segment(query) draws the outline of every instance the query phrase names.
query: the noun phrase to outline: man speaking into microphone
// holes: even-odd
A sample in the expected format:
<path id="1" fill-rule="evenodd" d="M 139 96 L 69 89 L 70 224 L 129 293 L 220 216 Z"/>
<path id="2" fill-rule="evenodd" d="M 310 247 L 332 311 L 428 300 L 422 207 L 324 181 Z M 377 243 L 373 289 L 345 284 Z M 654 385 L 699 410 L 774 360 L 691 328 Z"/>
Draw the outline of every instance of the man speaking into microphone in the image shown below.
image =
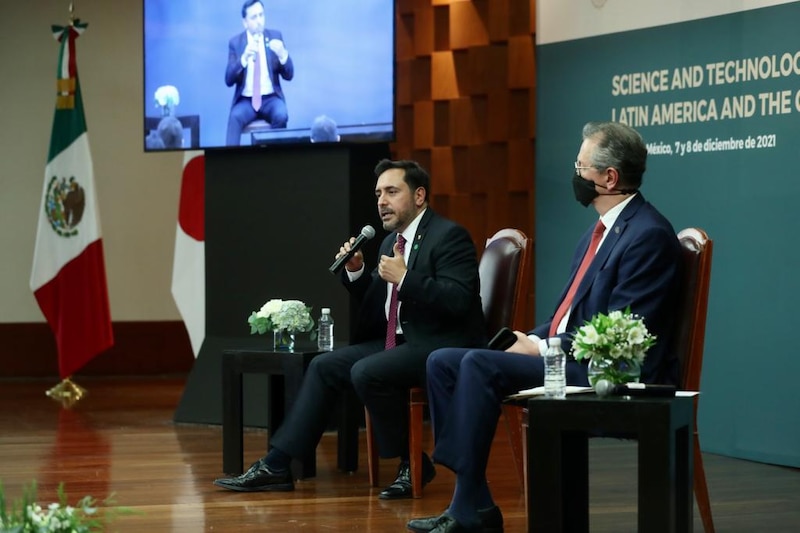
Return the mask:
<path id="1" fill-rule="evenodd" d="M 225 78 L 225 82 L 228 87 L 235 86 L 227 128 L 226 146 L 238 146 L 243 128 L 249 123 L 259 118 L 268 121 L 272 129 L 287 128 L 288 112 L 280 79 L 292 80 L 294 73 L 293 62 L 285 45 L 281 31 L 265 28 L 264 6 L 260 0 L 246 0 L 241 8 L 242 22 L 245 30 L 230 39 Z"/>
<path id="2" fill-rule="evenodd" d="M 425 362 L 430 352 L 445 346 L 475 347 L 486 345 L 485 328 L 481 303 L 476 249 L 468 232 L 461 226 L 437 214 L 429 207 L 430 177 L 416 162 L 381 160 L 375 168 L 377 210 L 384 229 L 389 233 L 380 246 L 376 265 L 368 270 L 362 251 L 351 252 L 357 237 L 352 237 L 340 247 L 331 270 L 335 270 L 339 258 L 349 256 L 339 274 L 345 287 L 360 303 L 356 329 L 351 345 L 315 357 L 310 364 L 295 403 L 279 429 L 270 440 L 271 450 L 241 476 L 217 479 L 215 485 L 236 491 L 285 491 L 294 489 L 292 474 L 289 469 L 292 457 L 314 451 L 326 427 L 330 408 L 342 393 L 353 387 L 370 413 L 380 457 L 400 459 L 397 478 L 378 495 L 382 499 L 411 498 L 408 440 L 408 389 L 426 385 Z M 427 483 L 436 475 L 432 462 L 423 454 L 423 483 Z"/>

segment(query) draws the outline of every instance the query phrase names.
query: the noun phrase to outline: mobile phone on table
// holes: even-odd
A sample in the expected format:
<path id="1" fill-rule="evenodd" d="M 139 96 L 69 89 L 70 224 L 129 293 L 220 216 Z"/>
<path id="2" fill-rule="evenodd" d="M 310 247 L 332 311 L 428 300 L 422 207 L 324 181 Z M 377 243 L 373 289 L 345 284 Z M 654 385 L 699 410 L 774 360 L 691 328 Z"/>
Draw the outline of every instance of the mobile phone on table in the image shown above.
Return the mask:
<path id="1" fill-rule="evenodd" d="M 513 345 L 517 340 L 515 333 L 507 327 L 502 327 L 489 342 L 488 348 L 494 350 L 504 351 Z"/>

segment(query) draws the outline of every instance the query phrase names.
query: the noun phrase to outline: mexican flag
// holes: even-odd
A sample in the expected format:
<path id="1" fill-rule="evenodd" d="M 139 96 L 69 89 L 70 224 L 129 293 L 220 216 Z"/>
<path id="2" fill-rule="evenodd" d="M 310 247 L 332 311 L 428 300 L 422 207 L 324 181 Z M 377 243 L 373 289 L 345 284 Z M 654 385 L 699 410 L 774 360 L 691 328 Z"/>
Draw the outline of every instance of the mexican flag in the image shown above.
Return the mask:
<path id="1" fill-rule="evenodd" d="M 56 105 L 41 201 L 30 286 L 42 311 L 56 338 L 60 376 L 67 379 L 94 357 L 113 345 L 113 340 L 98 210 L 96 198 L 92 164 L 76 63 L 75 41 L 88 25 L 76 20 L 67 27 L 52 26 L 53 34 L 61 46 L 58 64 Z"/>
<path id="2" fill-rule="evenodd" d="M 175 243 L 171 292 L 186 327 L 195 357 L 198 357 L 205 335 L 205 272 L 204 237 L 204 201 L 205 167 L 204 151 L 186 151 L 184 155 L 184 162 Z"/>

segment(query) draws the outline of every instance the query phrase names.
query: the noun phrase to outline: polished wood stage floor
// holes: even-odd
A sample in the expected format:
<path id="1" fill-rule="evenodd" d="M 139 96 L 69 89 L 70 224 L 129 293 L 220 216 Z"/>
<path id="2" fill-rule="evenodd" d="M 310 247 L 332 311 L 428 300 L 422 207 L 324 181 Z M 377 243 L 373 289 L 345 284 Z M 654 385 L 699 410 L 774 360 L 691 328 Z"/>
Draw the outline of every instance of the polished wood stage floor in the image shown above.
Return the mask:
<path id="1" fill-rule="evenodd" d="M 90 394 L 69 410 L 44 395 L 51 382 L 0 381 L 0 477 L 9 500 L 20 498 L 23 486 L 36 479 L 40 502 L 54 501 L 57 484 L 64 481 L 71 503 L 87 493 L 100 499 L 114 492 L 117 503 L 135 509 L 136 514 L 119 517 L 109 530 L 125 532 L 358 531 L 375 532 L 405 531 L 404 525 L 409 518 L 440 513 L 450 500 L 454 475 L 442 468 L 421 499 L 387 502 L 376 499 L 379 490 L 369 487 L 365 467 L 350 475 L 336 471 L 336 434 L 325 435 L 318 450 L 318 478 L 300 481 L 293 493 L 233 493 L 216 488 L 211 481 L 221 474 L 221 430 L 219 426 L 177 425 L 171 421 L 184 384 L 183 379 L 87 379 L 79 381 Z M 800 472 L 791 469 L 705 454 L 706 468 L 717 532 L 800 532 Z M 636 443 L 597 438 L 591 445 L 591 531 L 596 532 L 623 532 L 636 530 Z M 510 449 L 504 428 L 499 426 L 488 473 L 495 498 L 503 510 L 507 533 L 526 531 L 524 498 L 511 463 Z M 254 429 L 245 432 L 245 459 L 248 464 L 263 454 L 267 432 Z M 393 479 L 397 463 L 384 460 L 380 473 L 387 483 Z M 695 532 L 703 529 L 695 511 Z M 366 461 L 362 434 L 361 465 Z"/>

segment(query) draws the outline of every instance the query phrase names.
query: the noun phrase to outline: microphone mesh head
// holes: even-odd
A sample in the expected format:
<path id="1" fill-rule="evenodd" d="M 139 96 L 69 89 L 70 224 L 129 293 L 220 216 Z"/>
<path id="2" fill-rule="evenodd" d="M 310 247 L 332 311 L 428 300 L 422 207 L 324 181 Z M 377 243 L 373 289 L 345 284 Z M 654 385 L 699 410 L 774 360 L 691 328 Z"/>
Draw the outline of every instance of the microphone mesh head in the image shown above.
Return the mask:
<path id="1" fill-rule="evenodd" d="M 594 388 L 597 395 L 602 397 L 610 395 L 613 389 L 613 386 L 610 381 L 603 379 L 599 379 L 595 384 Z"/>
<path id="2" fill-rule="evenodd" d="M 362 235 L 368 239 L 370 239 L 374 237 L 375 236 L 375 232 L 374 228 L 370 225 L 366 225 L 362 228 L 361 232 L 361 236 Z"/>

